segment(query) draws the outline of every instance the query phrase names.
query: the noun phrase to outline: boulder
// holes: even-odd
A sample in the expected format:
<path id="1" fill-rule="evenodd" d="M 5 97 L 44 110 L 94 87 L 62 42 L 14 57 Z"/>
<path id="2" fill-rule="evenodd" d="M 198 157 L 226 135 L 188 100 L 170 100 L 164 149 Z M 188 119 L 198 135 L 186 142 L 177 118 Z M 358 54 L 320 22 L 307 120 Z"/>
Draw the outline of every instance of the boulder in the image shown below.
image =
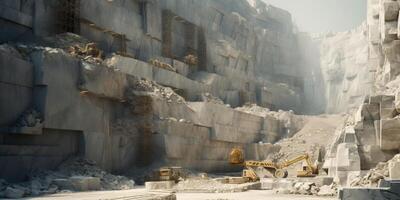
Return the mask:
<path id="1" fill-rule="evenodd" d="M 389 170 L 389 176 L 391 180 L 400 180 L 400 161 L 391 161 L 388 166 Z"/>
<path id="2" fill-rule="evenodd" d="M 320 196 L 332 196 L 336 195 L 336 190 L 331 187 L 332 186 L 325 185 L 320 187 L 318 192 L 317 195 Z"/>
<path id="3" fill-rule="evenodd" d="M 7 187 L 5 191 L 4 192 L 4 196 L 7 198 L 14 199 L 18 199 L 23 197 L 25 193 L 25 191 L 24 190 L 10 187 Z"/>

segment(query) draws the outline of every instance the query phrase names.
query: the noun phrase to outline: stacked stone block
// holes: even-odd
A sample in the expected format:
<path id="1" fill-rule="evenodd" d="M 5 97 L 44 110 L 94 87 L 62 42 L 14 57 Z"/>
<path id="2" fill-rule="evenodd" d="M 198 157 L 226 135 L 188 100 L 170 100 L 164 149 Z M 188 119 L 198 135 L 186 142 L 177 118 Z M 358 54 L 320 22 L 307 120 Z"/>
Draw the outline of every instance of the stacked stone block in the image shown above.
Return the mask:
<path id="1" fill-rule="evenodd" d="M 368 16 L 367 21 L 369 28 L 368 34 L 369 36 L 369 50 L 370 48 L 369 62 L 371 65 L 371 70 L 376 73 L 376 79 L 378 83 L 384 84 L 394 79 L 398 75 L 400 74 L 400 61 L 398 49 L 400 44 L 399 41 L 399 9 L 400 11 L 399 1 L 387 0 L 368 0 Z"/>

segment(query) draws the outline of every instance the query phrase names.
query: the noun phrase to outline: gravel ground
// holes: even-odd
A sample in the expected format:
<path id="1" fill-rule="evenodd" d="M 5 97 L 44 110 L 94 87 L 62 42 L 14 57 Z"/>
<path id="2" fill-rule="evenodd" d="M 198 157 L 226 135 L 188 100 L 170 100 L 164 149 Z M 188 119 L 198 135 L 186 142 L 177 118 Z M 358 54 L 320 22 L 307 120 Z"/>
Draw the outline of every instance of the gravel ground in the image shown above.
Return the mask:
<path id="1" fill-rule="evenodd" d="M 298 195 L 286 195 L 276 194 L 272 191 L 266 190 L 254 190 L 245 192 L 237 193 L 176 193 L 177 200 L 330 200 L 337 199 L 334 197 L 321 197 Z M 31 200 L 67 200 L 71 199 L 94 200 L 107 199 L 111 200 L 116 199 L 132 199 L 130 200 L 138 199 L 142 200 L 163 199 L 168 199 L 169 193 L 151 193 L 147 192 L 142 188 L 138 189 L 119 191 L 107 191 L 89 192 L 67 193 L 62 193 L 58 194 L 39 197 L 29 198 Z"/>

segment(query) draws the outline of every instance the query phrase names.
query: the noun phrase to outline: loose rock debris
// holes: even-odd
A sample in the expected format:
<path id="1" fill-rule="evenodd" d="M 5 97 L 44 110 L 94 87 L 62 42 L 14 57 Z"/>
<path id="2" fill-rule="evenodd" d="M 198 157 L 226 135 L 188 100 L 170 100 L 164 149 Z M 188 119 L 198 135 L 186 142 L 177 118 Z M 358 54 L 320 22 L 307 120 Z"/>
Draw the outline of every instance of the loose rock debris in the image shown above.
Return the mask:
<path id="1" fill-rule="evenodd" d="M 46 194 L 51 194 L 61 192 L 81 191 L 81 189 L 90 190 L 94 189 L 101 190 L 120 190 L 133 189 L 135 186 L 135 182 L 127 177 L 121 176 L 113 175 L 102 170 L 93 162 L 82 158 L 73 158 L 63 163 L 54 171 L 40 171 L 32 172 L 28 181 L 16 184 L 9 183 L 0 179 L 0 197 L 9 198 L 21 198 L 25 196 L 34 196 Z"/>
<path id="2" fill-rule="evenodd" d="M 365 176 L 361 177 L 357 177 L 351 181 L 350 185 L 353 187 L 377 187 L 379 182 L 379 180 L 384 179 L 389 177 L 389 163 L 394 162 L 400 162 L 400 153 L 395 156 L 390 160 L 386 162 L 382 162 L 378 163 L 376 167 L 370 170 Z"/>
<path id="3" fill-rule="evenodd" d="M 290 194 L 305 195 L 326 196 L 336 196 L 337 194 L 338 188 L 337 190 L 337 185 L 333 183 L 334 184 L 329 185 L 325 185 L 318 187 L 316 183 L 310 182 L 294 182 L 291 187 L 287 188 L 280 188 L 275 190 L 276 193 L 283 194 Z"/>

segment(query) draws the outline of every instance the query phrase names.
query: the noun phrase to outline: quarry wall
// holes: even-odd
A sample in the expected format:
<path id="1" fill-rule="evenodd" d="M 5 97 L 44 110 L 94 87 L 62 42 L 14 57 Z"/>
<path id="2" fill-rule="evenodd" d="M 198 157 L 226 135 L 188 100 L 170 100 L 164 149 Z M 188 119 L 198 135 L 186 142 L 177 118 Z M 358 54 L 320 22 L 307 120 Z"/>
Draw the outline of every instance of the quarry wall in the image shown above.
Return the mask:
<path id="1" fill-rule="evenodd" d="M 238 169 L 227 162 L 228 154 L 233 147 L 240 147 L 245 150 L 247 158 L 261 160 L 279 151 L 279 146 L 271 144 L 284 137 L 294 128 L 288 123 L 269 114 L 257 115 L 233 109 L 248 103 L 257 103 L 273 110 L 284 109 L 302 113 L 317 110 L 311 106 L 304 106 L 307 97 L 303 94 L 303 90 L 314 91 L 304 83 L 304 77 L 308 74 L 296 60 L 300 57 L 297 36 L 292 27 L 291 17 L 288 12 L 260 2 L 234 1 L 187 1 L 179 0 L 157 1 L 21 1 L 1 1 L 0 23 L 8 28 L 1 29 L 0 68 L 0 99 L 0 143 L 1 177 L 11 181 L 23 181 L 31 171 L 39 169 L 52 169 L 69 157 L 80 155 L 94 161 L 103 168 L 112 172 L 123 173 L 134 167 L 162 165 L 176 165 L 204 171 L 230 171 Z M 97 57 L 90 53 L 80 55 L 77 49 L 88 47 L 91 41 L 96 43 L 101 56 Z M 73 32 L 80 35 L 55 33 Z"/>
<path id="2" fill-rule="evenodd" d="M 268 112 L 261 114 L 246 112 L 239 107 L 252 103 L 274 110 L 293 110 L 286 113 L 289 119 L 300 118 L 292 113 L 310 114 L 350 112 L 358 110 L 355 119 L 349 121 L 348 127 L 340 131 L 326 158 L 325 167 L 344 182 L 350 172 L 371 168 L 379 161 L 386 161 L 399 147 L 390 140 L 397 139 L 397 92 L 391 91 L 396 87 L 385 88 L 389 83 L 396 85 L 397 69 L 395 14 L 389 14 L 383 2 L 369 1 L 368 22 L 352 31 L 314 36 L 294 31 L 290 13 L 258 1 L 219 1 L 215 0 L 195 1 L 178 0 L 114 1 L 17 1 L 0 1 L 0 25 L 7 28 L 0 31 L 0 162 L 0 177 L 13 181 L 23 181 L 31 170 L 52 169 L 68 157 L 80 155 L 92 160 L 108 171 L 123 173 L 132 168 L 165 165 L 176 165 L 209 172 L 234 171 L 238 168 L 228 164 L 229 151 L 234 147 L 244 148 L 247 159 L 264 160 L 278 152 L 280 147 L 273 144 L 278 140 L 292 135 L 299 127 Z M 94 56 L 88 50 L 98 52 Z M 84 53 L 77 50 L 86 48 Z"/>

